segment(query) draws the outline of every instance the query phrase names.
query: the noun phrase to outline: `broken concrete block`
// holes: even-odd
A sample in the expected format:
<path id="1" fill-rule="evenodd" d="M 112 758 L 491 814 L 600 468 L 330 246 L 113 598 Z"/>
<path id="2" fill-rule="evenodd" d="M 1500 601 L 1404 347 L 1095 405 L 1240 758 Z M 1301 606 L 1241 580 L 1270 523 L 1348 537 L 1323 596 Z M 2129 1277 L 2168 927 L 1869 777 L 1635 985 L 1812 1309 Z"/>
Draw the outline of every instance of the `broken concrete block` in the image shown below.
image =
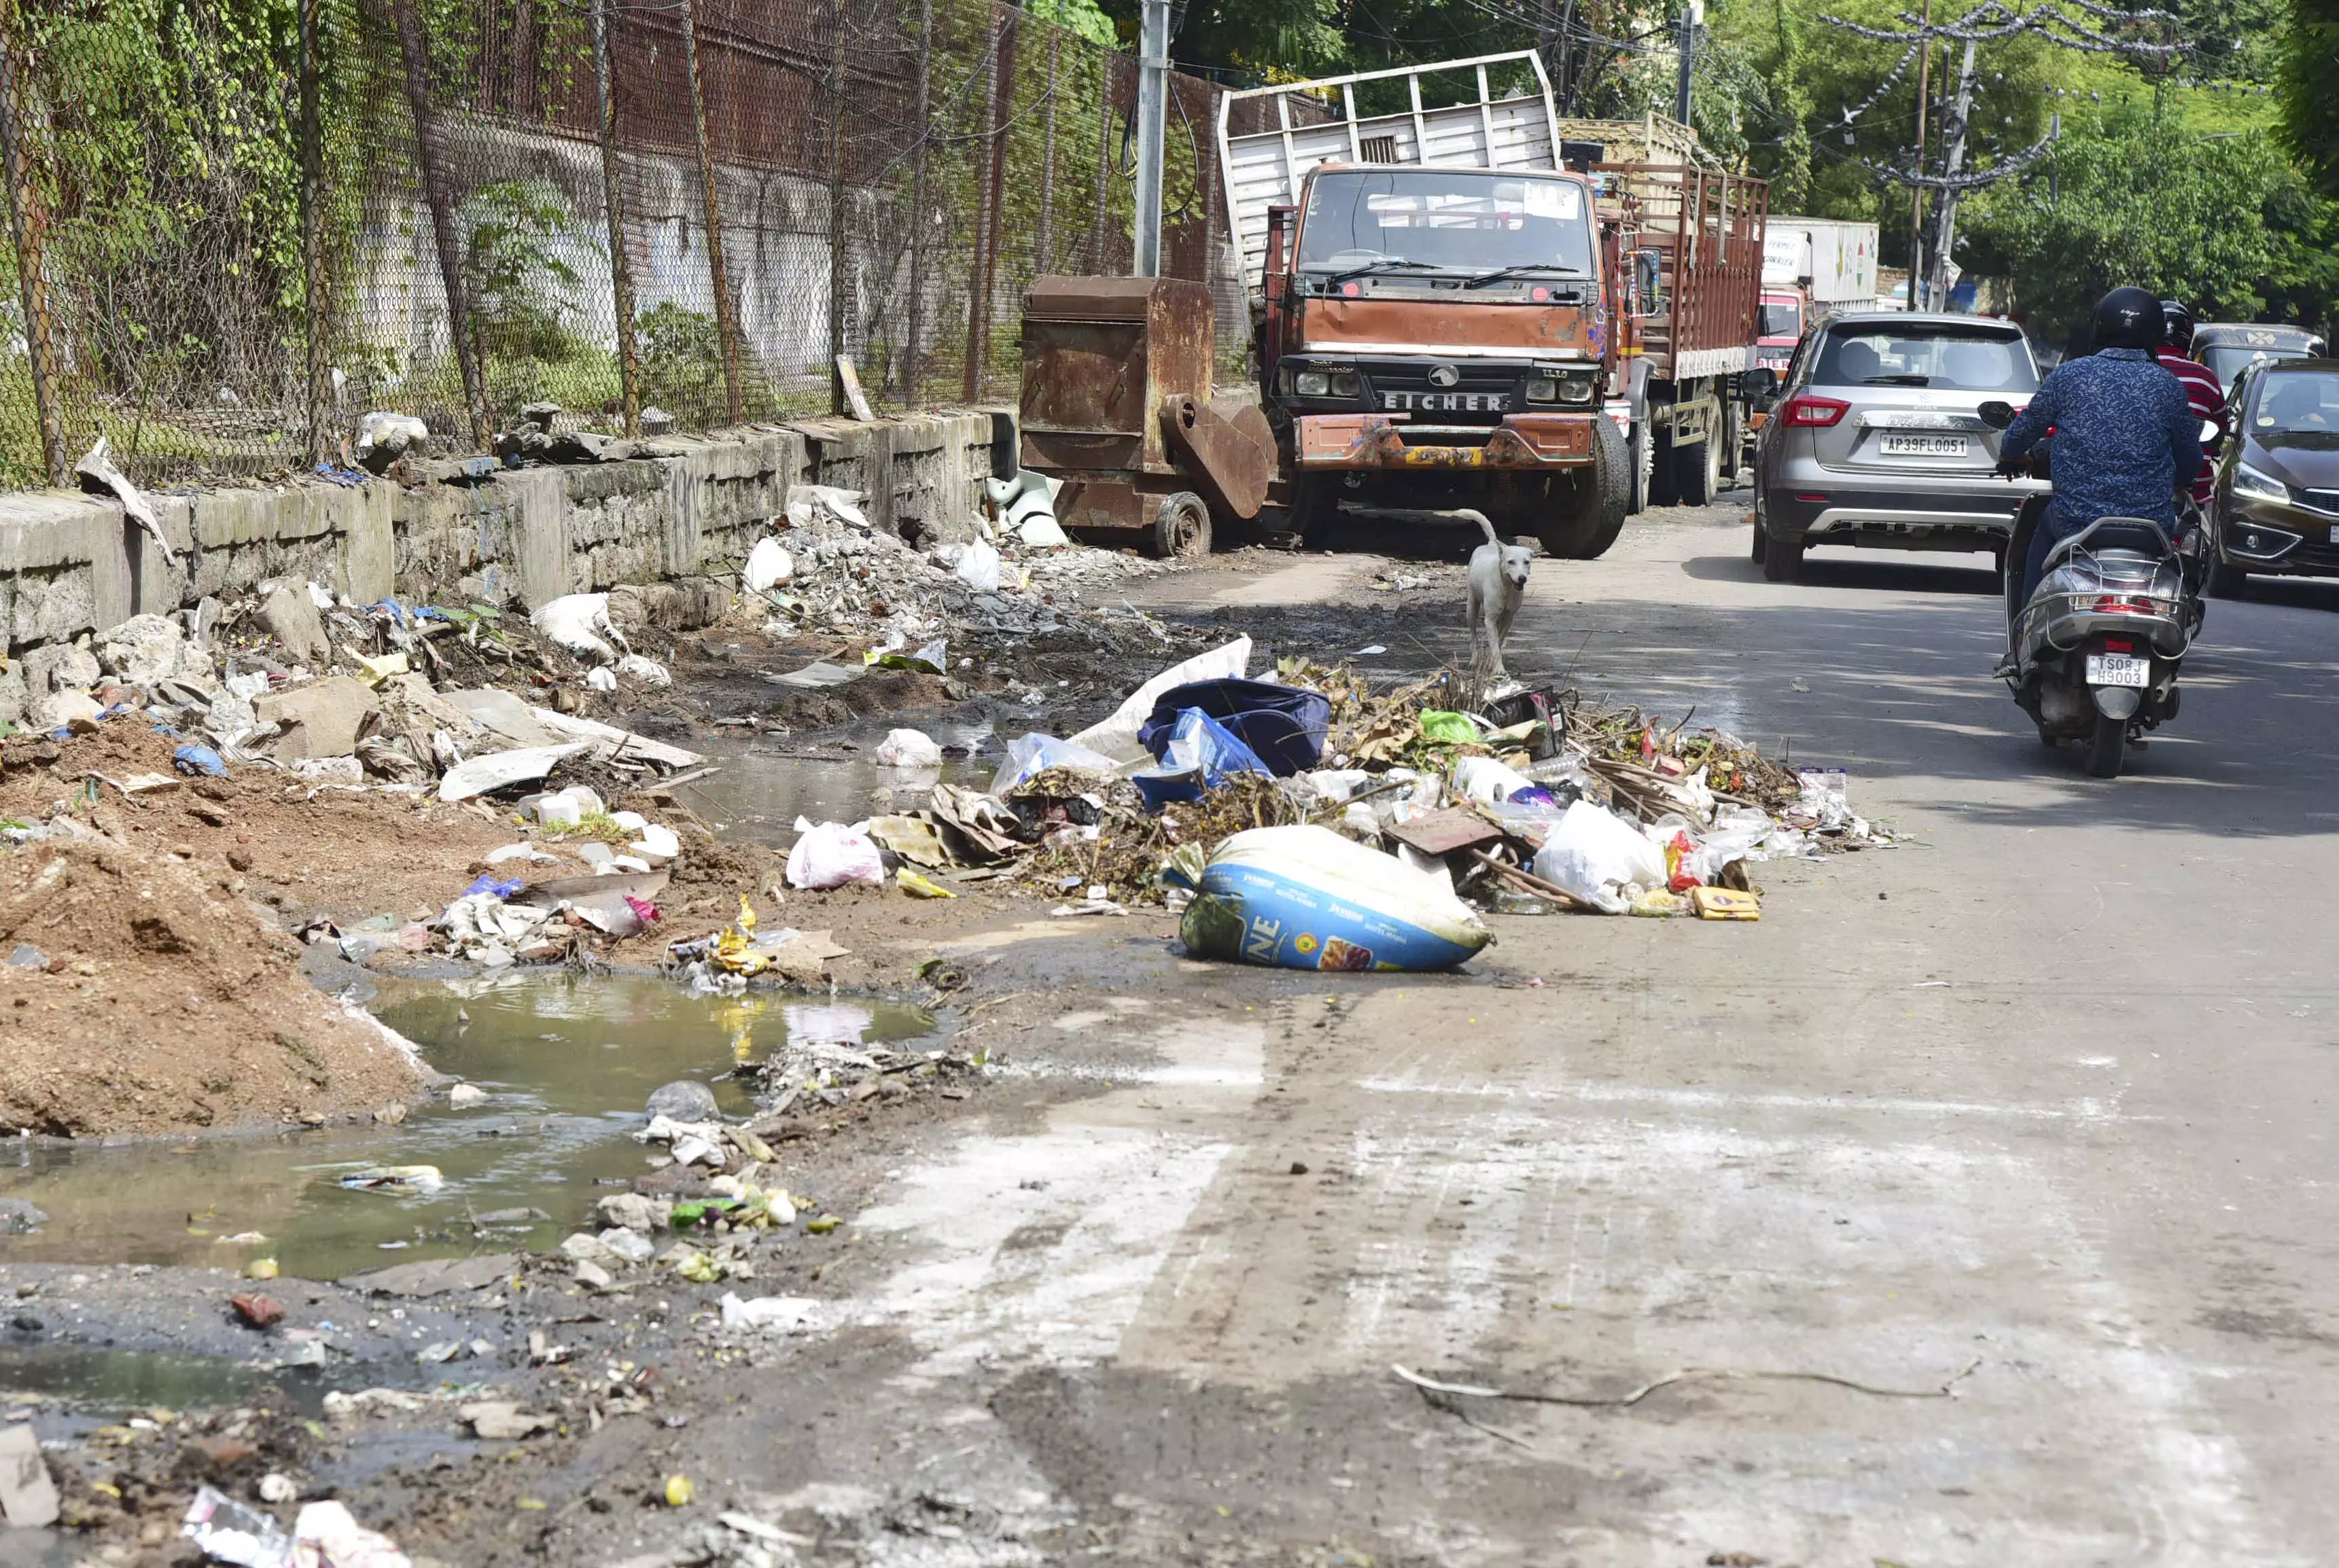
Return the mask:
<path id="1" fill-rule="evenodd" d="M 151 687 L 189 673 L 209 676 L 209 659 L 190 648 L 179 622 L 158 615 L 144 613 L 99 635 L 96 661 L 105 672 L 128 682 Z"/>
<path id="2" fill-rule="evenodd" d="M 330 647 L 319 611 L 304 583 L 281 579 L 268 591 L 261 607 L 261 618 L 283 646 L 289 657 L 298 663 L 322 664 L 330 656 Z"/>
<path id="3" fill-rule="evenodd" d="M 78 722 L 94 722 L 104 707 L 84 691 L 67 690 L 47 694 L 34 700 L 28 711 L 29 728 L 44 733 L 69 727 Z"/>
<path id="4" fill-rule="evenodd" d="M 90 687 L 99 680 L 103 672 L 95 656 L 87 649 L 68 644 L 52 644 L 27 651 L 22 660 L 28 694 L 35 699 L 55 691 Z"/>
<path id="5" fill-rule="evenodd" d="M 253 700 L 254 714 L 260 725 L 281 724 L 287 732 L 272 745 L 273 754 L 281 761 L 351 756 L 356 751 L 361 728 L 379 705 L 375 694 L 361 682 L 344 676 L 331 676 L 263 695 Z"/>

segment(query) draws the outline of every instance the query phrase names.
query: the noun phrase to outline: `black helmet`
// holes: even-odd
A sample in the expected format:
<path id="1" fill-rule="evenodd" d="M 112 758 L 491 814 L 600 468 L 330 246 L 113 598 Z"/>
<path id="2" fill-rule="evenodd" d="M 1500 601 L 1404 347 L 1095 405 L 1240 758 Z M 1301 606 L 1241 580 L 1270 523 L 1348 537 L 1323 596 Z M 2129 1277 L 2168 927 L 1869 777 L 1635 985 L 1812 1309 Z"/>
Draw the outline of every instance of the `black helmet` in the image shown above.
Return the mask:
<path id="1" fill-rule="evenodd" d="M 2164 324 L 2161 302 L 2149 291 L 2139 287 L 2129 286 L 2114 289 L 2100 299 L 2093 315 L 2093 345 L 2098 350 L 2117 348 L 2151 350 L 2162 341 Z"/>
<path id="2" fill-rule="evenodd" d="M 2163 300 L 2161 303 L 2166 343 L 2181 354 L 2189 354 L 2196 330 L 2195 316 L 2184 303 L 2175 300 Z"/>

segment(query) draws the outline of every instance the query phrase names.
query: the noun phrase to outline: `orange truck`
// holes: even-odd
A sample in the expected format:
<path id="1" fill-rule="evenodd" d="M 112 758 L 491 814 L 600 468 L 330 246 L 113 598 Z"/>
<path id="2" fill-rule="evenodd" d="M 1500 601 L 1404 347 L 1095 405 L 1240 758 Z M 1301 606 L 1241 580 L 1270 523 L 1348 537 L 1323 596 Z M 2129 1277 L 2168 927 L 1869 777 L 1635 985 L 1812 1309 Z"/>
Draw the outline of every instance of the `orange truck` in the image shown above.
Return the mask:
<path id="1" fill-rule="evenodd" d="M 1348 511 L 1406 515 L 1474 508 L 1507 534 L 1535 535 L 1551 554 L 1588 559 L 1607 550 L 1630 516 L 1651 505 L 1707 502 L 1738 467 L 1756 331 L 1767 189 L 1704 158 L 1687 129 L 1664 121 L 1590 122 L 1560 119 L 1537 55 L 1521 52 L 1249 90 L 1222 98 L 1217 134 L 1224 190 L 1251 311 L 1259 398 L 1278 445 L 1270 496 L 1305 536 L 1322 537 Z"/>

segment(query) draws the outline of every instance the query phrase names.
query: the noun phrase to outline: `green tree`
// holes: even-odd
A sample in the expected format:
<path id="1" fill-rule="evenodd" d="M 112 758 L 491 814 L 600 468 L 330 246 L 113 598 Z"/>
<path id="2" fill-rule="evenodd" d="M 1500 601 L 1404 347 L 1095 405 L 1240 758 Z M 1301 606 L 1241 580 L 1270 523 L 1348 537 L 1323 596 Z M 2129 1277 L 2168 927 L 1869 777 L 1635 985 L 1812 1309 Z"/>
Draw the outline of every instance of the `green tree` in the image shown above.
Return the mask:
<path id="1" fill-rule="evenodd" d="M 2291 0 L 2287 24 L 2281 40 L 2275 71 L 2279 120 L 2285 143 L 2302 159 L 2324 192 L 2339 196 L 2339 0 Z"/>

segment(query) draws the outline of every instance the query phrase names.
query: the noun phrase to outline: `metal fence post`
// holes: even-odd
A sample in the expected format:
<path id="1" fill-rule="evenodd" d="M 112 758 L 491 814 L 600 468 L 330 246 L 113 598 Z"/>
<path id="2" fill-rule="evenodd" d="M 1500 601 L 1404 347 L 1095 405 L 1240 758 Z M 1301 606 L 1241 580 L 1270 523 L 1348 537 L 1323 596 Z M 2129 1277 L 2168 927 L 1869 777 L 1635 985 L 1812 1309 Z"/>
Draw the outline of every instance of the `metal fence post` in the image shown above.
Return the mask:
<path id="1" fill-rule="evenodd" d="M 29 362 L 44 466 L 50 482 L 61 486 L 68 482 L 67 455 L 59 405 L 51 321 L 43 268 L 44 222 L 31 149 L 26 145 L 19 69 L 25 59 L 18 40 L 14 0 L 0 0 L 0 163 L 4 163 L 11 232 L 25 314 Z"/>
<path id="2" fill-rule="evenodd" d="M 624 430 L 629 437 L 639 434 L 640 393 L 635 318 L 635 298 L 626 242 L 621 173 L 615 146 L 615 115 L 605 0 L 592 0 L 590 15 L 606 212 L 608 230 L 617 347 L 619 366 Z"/>
<path id="3" fill-rule="evenodd" d="M 471 320 L 453 196 L 429 94 L 429 69 L 427 45 L 415 0 L 392 0 L 393 21 L 399 37 L 408 98 L 415 126 L 416 144 L 449 316 L 449 334 L 459 362 L 473 441 L 483 448 L 490 439 L 484 384 L 476 344 L 471 336 Z"/>
<path id="4" fill-rule="evenodd" d="M 728 418 L 735 423 L 743 419 L 745 411 L 738 324 L 725 259 L 716 171 L 708 133 L 705 95 L 698 58 L 695 22 L 696 0 L 681 0 L 679 14 L 698 163 L 704 194 L 706 238 L 716 325 L 723 355 Z"/>
<path id="5" fill-rule="evenodd" d="M 320 87 L 321 54 L 319 31 L 321 0 L 299 0 L 301 182 L 300 212 L 307 362 L 307 459 L 312 468 L 329 459 L 326 428 L 331 397 L 329 376 L 329 321 L 326 273 L 321 233 L 323 189 Z"/>
<path id="6" fill-rule="evenodd" d="M 829 114 L 827 212 L 829 251 L 828 359 L 831 414 L 844 415 L 851 412 L 849 396 L 838 361 L 848 350 L 845 331 L 844 288 L 847 272 L 847 256 L 844 168 L 844 11 L 843 0 L 832 0 L 830 62 L 827 84 Z"/>
<path id="7" fill-rule="evenodd" d="M 1010 7 L 994 12 L 998 29 L 992 56 L 992 98 L 990 126 L 986 140 L 988 168 L 979 223 L 978 251 L 970 303 L 970 326 L 967 360 L 962 379 L 962 394 L 968 401 L 980 401 L 987 389 L 993 290 L 1002 215 L 1009 129 L 1012 123 L 1014 54 L 1019 10 Z"/>
<path id="8" fill-rule="evenodd" d="M 903 356 L 902 376 L 906 384 L 908 403 L 913 407 L 922 402 L 919 364 L 923 306 L 924 236 L 928 220 L 924 207 L 928 150 L 933 139 L 929 102 L 930 95 L 933 8 L 932 0 L 920 0 L 916 79 L 916 111 L 917 140 L 914 154 L 911 205 L 910 271 L 906 347 Z"/>
<path id="9" fill-rule="evenodd" d="M 1053 257 L 1052 231 L 1058 83 L 1063 31 L 1058 26 L 1051 26 L 1045 113 L 1043 123 L 1043 159 L 1034 262 L 1036 273 L 1044 275 L 1051 271 Z"/>

